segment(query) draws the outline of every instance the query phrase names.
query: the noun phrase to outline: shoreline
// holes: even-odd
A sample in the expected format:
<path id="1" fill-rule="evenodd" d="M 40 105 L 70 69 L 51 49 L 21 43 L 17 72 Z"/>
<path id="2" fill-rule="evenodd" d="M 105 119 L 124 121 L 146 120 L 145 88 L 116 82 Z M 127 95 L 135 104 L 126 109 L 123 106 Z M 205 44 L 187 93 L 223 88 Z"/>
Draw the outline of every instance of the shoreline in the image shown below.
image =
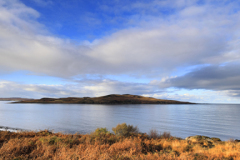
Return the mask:
<path id="1" fill-rule="evenodd" d="M 0 126 L 0 131 L 4 131 L 15 132 L 21 132 L 30 131 L 28 130 L 27 130 L 19 128 L 15 128 L 4 126 Z"/>
<path id="2" fill-rule="evenodd" d="M 240 155 L 240 141 L 229 140 L 227 141 L 222 141 L 218 138 L 195 135 L 183 139 L 171 136 L 170 133 L 166 132 L 159 134 L 153 130 L 148 134 L 138 132 L 137 128 L 130 125 L 120 124 L 112 129 L 115 133 L 111 133 L 105 128 L 98 128 L 90 134 L 72 134 L 54 133 L 47 130 L 44 130 L 36 132 L 32 131 L 20 132 L 0 131 L 0 159 L 77 159 L 120 159 L 124 160 L 155 159 L 193 159 L 197 160 L 208 159 L 239 159 Z"/>
<path id="3" fill-rule="evenodd" d="M 73 135 L 77 134 L 82 135 L 88 135 L 92 133 L 93 132 L 89 133 L 80 133 L 78 132 L 74 133 L 70 133 L 63 131 L 54 132 L 54 130 L 44 129 L 34 130 L 30 130 L 18 128 L 9 127 L 5 126 L 0 126 L 0 132 L 3 131 L 18 133 L 25 132 L 34 132 L 36 133 L 46 131 L 50 132 L 54 134 L 58 134 L 61 133 L 59 134 Z M 223 142 L 228 141 L 233 141 L 240 142 L 240 139 L 236 139 L 230 138 L 226 140 L 221 140 L 220 138 L 216 137 L 209 137 L 205 135 L 196 135 L 192 136 L 188 136 L 185 138 L 183 138 L 175 136 L 173 137 L 180 139 L 185 140 L 190 137 L 198 136 L 207 137 L 211 139 L 211 138 L 215 138 L 219 139 Z M 142 134 L 146 134 L 146 135 L 150 133 L 140 132 L 138 133 Z M 169 133 L 170 135 L 170 132 L 166 132 Z M 165 131 L 164 133 L 166 133 Z"/>

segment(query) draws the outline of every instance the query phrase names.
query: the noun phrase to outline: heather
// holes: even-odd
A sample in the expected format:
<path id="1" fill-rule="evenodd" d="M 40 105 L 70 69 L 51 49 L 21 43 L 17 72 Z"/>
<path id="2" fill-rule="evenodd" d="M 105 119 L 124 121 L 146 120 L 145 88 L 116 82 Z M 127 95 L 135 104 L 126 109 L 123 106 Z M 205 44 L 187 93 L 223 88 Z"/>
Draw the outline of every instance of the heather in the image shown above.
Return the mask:
<path id="1" fill-rule="evenodd" d="M 17 160 L 32 159 L 74 159 L 117 159 L 121 160 L 140 159 L 217 159 L 223 159 L 227 160 L 234 159 L 239 159 L 240 155 L 240 143 L 234 140 L 222 141 L 218 138 L 212 138 L 204 136 L 194 136 L 183 139 L 171 136 L 171 134 L 167 132 L 159 133 L 155 130 L 151 130 L 148 134 L 144 133 L 140 133 L 137 127 L 124 123 L 112 128 L 113 132 L 112 133 L 105 128 L 97 128 L 92 134 L 72 134 L 54 133 L 47 130 L 35 132 L 16 132 L 0 131 L 0 159 L 13 159 Z"/>

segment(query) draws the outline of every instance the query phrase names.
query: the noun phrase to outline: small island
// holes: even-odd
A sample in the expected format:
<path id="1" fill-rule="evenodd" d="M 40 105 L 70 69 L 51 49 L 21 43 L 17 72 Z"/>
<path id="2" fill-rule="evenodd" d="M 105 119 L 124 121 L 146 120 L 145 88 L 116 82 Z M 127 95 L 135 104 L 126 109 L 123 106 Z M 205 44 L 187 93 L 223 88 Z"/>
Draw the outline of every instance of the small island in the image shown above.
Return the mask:
<path id="1" fill-rule="evenodd" d="M 57 98 L 45 98 L 30 100 L 23 100 L 15 102 L 12 103 L 41 103 L 60 104 L 195 104 L 190 102 L 185 102 L 172 100 L 156 99 L 156 98 L 140 96 L 136 95 L 125 94 L 121 95 L 117 94 L 110 94 L 112 95 L 108 95 L 99 97 L 77 97 Z"/>

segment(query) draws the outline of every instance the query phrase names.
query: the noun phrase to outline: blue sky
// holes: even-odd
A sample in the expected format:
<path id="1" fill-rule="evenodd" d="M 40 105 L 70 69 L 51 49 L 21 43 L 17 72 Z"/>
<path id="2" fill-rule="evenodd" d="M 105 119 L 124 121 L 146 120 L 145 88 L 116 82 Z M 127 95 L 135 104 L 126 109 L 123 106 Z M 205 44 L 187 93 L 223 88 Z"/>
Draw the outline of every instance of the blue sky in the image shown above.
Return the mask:
<path id="1" fill-rule="evenodd" d="M 24 97 L 29 98 L 83 96 L 100 96 L 108 94 L 135 94 L 165 99 L 171 99 L 195 102 L 228 103 L 240 103 L 240 34 L 239 30 L 240 24 L 240 2 L 236 0 L 229 1 L 203 0 L 141 0 L 136 1 L 104 0 L 94 1 L 72 0 L 65 1 L 61 0 L 0 0 L 0 97 Z"/>

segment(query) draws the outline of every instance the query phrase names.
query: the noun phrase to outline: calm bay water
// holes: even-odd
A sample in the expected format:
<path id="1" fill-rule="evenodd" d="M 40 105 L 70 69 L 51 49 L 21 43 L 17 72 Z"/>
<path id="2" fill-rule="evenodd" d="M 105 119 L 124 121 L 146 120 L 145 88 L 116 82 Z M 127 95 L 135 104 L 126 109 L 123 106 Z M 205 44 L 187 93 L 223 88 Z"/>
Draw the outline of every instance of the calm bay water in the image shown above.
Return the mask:
<path id="1" fill-rule="evenodd" d="M 240 104 L 208 104 L 186 105 L 103 105 L 69 104 L 8 104 L 8 102 L 0 101 L 0 126 L 5 126 L 13 128 L 19 128 L 29 130 L 39 130 L 48 129 L 57 132 L 61 131 L 67 133 L 89 133 L 100 127 L 107 127 L 111 132 L 111 128 L 116 126 L 117 124 L 126 122 L 127 123 L 138 127 L 140 131 L 148 133 L 151 129 L 155 129 L 160 132 L 169 131 L 171 135 L 183 138 L 194 135 L 203 135 L 211 137 L 217 137 L 223 140 L 227 140 L 231 138 L 236 139 L 240 139 Z"/>

